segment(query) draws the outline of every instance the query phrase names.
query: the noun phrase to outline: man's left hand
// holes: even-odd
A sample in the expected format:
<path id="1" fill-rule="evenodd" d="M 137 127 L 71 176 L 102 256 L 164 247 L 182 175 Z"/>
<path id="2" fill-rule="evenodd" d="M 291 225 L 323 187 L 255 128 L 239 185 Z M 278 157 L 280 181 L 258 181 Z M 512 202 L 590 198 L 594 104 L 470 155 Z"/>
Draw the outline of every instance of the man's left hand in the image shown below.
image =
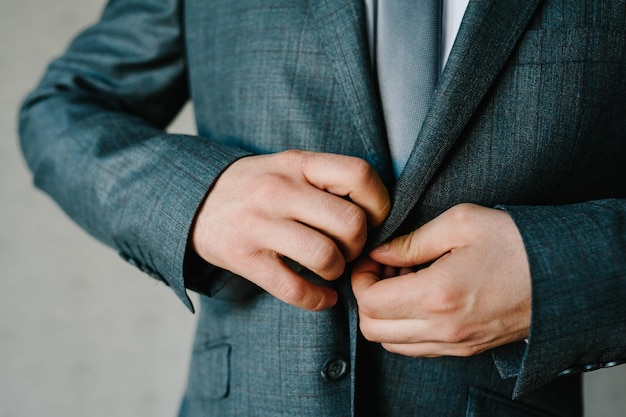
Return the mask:
<path id="1" fill-rule="evenodd" d="M 428 223 L 409 234 L 395 239 L 373 250 L 368 257 L 357 262 L 352 275 L 353 290 L 358 303 L 361 331 L 368 340 L 381 343 L 388 351 L 414 357 L 470 356 L 500 345 L 527 338 L 530 325 L 531 297 L 531 280 L 525 248 L 519 232 L 510 216 L 504 211 L 468 204 L 461 204 L 450 209 Z"/>

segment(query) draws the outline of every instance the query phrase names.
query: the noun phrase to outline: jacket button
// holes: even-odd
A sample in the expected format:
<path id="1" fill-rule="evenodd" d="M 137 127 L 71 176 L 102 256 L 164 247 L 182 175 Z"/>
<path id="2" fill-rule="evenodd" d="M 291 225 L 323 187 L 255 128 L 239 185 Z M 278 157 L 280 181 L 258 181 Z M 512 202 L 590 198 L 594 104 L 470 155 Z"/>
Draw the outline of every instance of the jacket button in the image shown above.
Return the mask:
<path id="1" fill-rule="evenodd" d="M 592 364 L 588 364 L 584 366 L 583 365 L 582 371 L 584 372 L 588 372 L 597 370 L 601 368 L 602 368 L 602 364 L 598 363 L 594 363 Z"/>
<path id="2" fill-rule="evenodd" d="M 327 360 L 323 366 L 321 372 L 321 376 L 326 380 L 332 381 L 336 381 L 340 379 L 347 374 L 348 370 L 348 363 L 343 357 L 339 355 L 335 355 Z"/>
<path id="3" fill-rule="evenodd" d="M 602 365 L 603 368 L 608 368 L 623 364 L 624 363 L 626 363 L 626 360 L 620 360 L 622 359 L 618 360 L 617 360 L 604 363 Z"/>
<path id="4" fill-rule="evenodd" d="M 557 374 L 557 377 L 562 377 L 577 373 L 581 371 L 581 369 L 576 367 L 572 367 L 562 371 Z"/>

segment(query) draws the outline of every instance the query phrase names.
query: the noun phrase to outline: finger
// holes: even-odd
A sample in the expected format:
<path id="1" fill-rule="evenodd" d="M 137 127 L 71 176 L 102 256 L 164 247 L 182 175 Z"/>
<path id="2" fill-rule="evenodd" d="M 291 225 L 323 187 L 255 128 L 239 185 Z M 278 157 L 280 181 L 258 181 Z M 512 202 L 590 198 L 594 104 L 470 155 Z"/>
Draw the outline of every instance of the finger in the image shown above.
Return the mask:
<path id="1" fill-rule="evenodd" d="M 284 256 L 309 269 L 326 280 L 334 280 L 341 276 L 345 268 L 345 261 L 343 255 L 333 240 L 316 230 L 294 221 L 284 220 L 277 220 L 269 222 L 261 222 L 257 231 L 256 230 L 259 246 Z"/>
<path id="2" fill-rule="evenodd" d="M 361 332 L 367 340 L 383 344 L 388 350 L 408 356 L 441 356 L 445 355 L 460 356 L 475 354 L 479 348 L 493 345 L 493 340 L 484 340 L 471 333 L 463 334 L 457 330 L 445 332 L 445 326 L 437 326 L 430 322 L 423 320 L 372 320 L 361 316 L 360 325 Z"/>
<path id="3" fill-rule="evenodd" d="M 483 352 L 493 347 L 492 344 L 482 344 L 476 345 L 470 344 L 466 345 L 443 343 L 428 343 L 406 344 L 401 344 L 383 343 L 382 347 L 389 352 L 405 356 L 416 357 L 435 358 L 444 356 L 463 357 L 469 357 Z"/>
<path id="4" fill-rule="evenodd" d="M 253 282 L 275 297 L 289 304 L 306 310 L 317 311 L 329 308 L 335 305 L 338 298 L 338 294 L 330 288 L 316 285 L 308 281 L 287 267 L 276 255 L 268 253 L 258 255 L 254 262 L 250 263 L 248 268 L 244 268 L 241 272 L 243 276 L 247 276 L 249 280 Z"/>
<path id="5" fill-rule="evenodd" d="M 444 238 L 444 236 L 436 234 L 439 228 L 429 223 L 414 231 L 409 234 L 398 237 L 376 248 L 369 253 L 370 257 L 380 263 L 398 268 L 406 268 L 431 262 L 453 249 L 449 243 Z"/>
<path id="6" fill-rule="evenodd" d="M 390 268 L 381 265 L 369 258 L 364 258 L 357 261 L 352 271 L 352 288 L 359 307 L 360 316 L 378 320 L 389 320 L 412 319 L 428 317 L 428 312 L 419 308 L 419 304 L 426 296 L 428 288 L 419 284 L 419 273 L 414 273 L 383 279 Z"/>
<path id="7" fill-rule="evenodd" d="M 352 270 L 351 280 L 353 292 L 359 304 L 362 302 L 367 305 L 370 291 L 374 285 L 380 282 L 382 267 L 381 265 L 369 258 L 362 258 L 356 262 Z"/>
<path id="8" fill-rule="evenodd" d="M 319 231 L 336 242 L 347 261 L 351 261 L 360 255 L 367 239 L 367 218 L 365 213 L 358 205 L 339 197 L 308 185 L 290 195 L 284 205 L 285 217 L 294 219 Z"/>
<path id="9" fill-rule="evenodd" d="M 424 320 L 412 319 L 373 319 L 362 313 L 359 308 L 359 327 L 363 335 L 368 341 L 380 343 L 409 344 L 424 342 L 435 342 L 435 340 L 426 339 L 424 334 L 429 335 L 424 329 L 429 325 Z"/>
<path id="10" fill-rule="evenodd" d="M 373 319 L 382 320 L 423 319 L 431 316 L 430 310 L 425 309 L 431 307 L 433 303 L 428 282 L 422 278 L 422 271 L 410 273 L 398 276 L 388 277 L 384 276 L 390 268 L 379 264 L 370 259 L 367 263 L 360 261 L 354 268 L 352 274 L 352 283 L 353 291 L 358 303 L 360 315 Z"/>
<path id="11" fill-rule="evenodd" d="M 469 205 L 463 205 L 454 207 L 409 234 L 398 237 L 374 249 L 370 254 L 372 258 L 381 263 L 392 266 L 401 267 L 407 267 L 431 262 L 439 258 L 443 255 L 457 248 L 465 246 L 467 242 L 467 234 L 465 230 L 471 221 L 473 206 Z"/>
<path id="12" fill-rule="evenodd" d="M 302 162 L 302 171 L 305 177 L 312 185 L 336 195 L 349 197 L 353 202 L 363 209 L 367 216 L 368 223 L 375 227 L 380 225 L 388 215 L 391 205 L 388 192 L 382 181 L 371 165 L 359 158 L 342 155 L 321 153 L 305 153 Z"/>
<path id="13" fill-rule="evenodd" d="M 463 343 L 479 337 L 482 333 L 477 331 L 473 331 L 468 327 L 461 327 L 454 323 L 439 319 L 435 317 L 419 318 L 401 318 L 397 319 L 391 318 L 382 319 L 372 318 L 362 313 L 359 307 L 359 324 L 361 331 L 368 341 L 383 343 L 408 344 L 419 343 Z"/>

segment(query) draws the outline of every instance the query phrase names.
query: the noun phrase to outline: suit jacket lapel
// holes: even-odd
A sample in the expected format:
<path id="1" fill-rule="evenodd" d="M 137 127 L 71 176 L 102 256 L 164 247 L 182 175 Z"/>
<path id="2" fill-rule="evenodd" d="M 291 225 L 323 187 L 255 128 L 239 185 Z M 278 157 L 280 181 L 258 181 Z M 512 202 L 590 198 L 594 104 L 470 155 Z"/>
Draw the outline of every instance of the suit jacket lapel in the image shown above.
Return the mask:
<path id="1" fill-rule="evenodd" d="M 394 194 L 394 204 L 390 215 L 377 236 L 371 238 L 368 247 L 372 248 L 390 238 L 406 219 L 421 196 L 447 154 L 459 136 L 497 76 L 542 0 L 511 1 L 507 0 L 472 0 L 470 2 L 428 113 L 406 166 L 397 183 Z"/>
<path id="2" fill-rule="evenodd" d="M 334 69 L 335 77 L 345 97 L 346 104 L 350 112 L 361 141 L 365 144 L 368 151 L 368 159 L 385 178 L 387 184 L 393 183 L 389 150 L 382 132 L 384 125 L 376 81 L 371 69 L 363 0 L 311 0 L 311 12 L 318 25 L 325 51 Z"/>

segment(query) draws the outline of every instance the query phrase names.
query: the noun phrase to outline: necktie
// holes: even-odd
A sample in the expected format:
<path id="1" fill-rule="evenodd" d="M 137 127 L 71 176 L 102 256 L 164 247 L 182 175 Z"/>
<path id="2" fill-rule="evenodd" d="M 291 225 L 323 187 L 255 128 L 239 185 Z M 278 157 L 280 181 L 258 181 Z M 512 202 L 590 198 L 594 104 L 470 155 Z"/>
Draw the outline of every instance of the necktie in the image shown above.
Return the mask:
<path id="1" fill-rule="evenodd" d="M 441 34 L 441 0 L 378 0 L 376 14 L 376 65 L 389 143 L 396 177 L 401 173 L 412 149 L 429 106 L 431 98 L 437 83 L 440 66 L 440 57 L 439 46 Z"/>

